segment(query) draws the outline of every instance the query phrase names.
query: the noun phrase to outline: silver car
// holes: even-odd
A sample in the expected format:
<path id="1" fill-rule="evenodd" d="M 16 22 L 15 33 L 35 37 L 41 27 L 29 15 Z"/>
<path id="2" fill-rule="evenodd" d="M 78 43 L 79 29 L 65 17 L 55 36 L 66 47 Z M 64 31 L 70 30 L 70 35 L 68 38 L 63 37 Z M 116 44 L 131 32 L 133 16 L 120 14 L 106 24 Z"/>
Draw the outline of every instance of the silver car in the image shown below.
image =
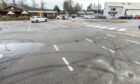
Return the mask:
<path id="1" fill-rule="evenodd" d="M 32 16 L 30 19 L 30 20 L 33 24 L 35 22 L 36 23 L 43 22 L 47 22 L 48 21 L 47 18 L 40 16 Z"/>

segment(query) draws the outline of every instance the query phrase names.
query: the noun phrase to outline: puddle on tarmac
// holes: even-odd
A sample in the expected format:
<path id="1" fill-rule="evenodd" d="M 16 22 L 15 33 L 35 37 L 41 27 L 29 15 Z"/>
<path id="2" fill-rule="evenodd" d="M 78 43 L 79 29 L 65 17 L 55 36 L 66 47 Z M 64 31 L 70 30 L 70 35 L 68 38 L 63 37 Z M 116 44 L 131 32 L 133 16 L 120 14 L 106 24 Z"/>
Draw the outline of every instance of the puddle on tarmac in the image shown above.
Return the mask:
<path id="1" fill-rule="evenodd" d="M 4 56 L 2 57 L 7 56 L 20 55 L 29 53 L 30 52 L 34 49 L 34 50 L 37 49 L 41 48 L 45 45 L 42 43 L 38 43 L 31 41 L 27 40 L 23 41 L 25 40 L 0 40 L 0 54 Z"/>

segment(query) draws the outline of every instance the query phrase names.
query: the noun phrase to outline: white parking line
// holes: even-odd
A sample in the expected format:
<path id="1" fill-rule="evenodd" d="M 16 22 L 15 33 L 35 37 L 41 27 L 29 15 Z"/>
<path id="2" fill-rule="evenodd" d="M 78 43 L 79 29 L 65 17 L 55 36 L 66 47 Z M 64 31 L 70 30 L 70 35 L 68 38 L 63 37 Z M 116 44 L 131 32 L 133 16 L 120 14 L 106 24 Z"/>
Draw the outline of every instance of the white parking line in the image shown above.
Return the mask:
<path id="1" fill-rule="evenodd" d="M 95 28 L 99 28 L 102 27 L 98 25 L 96 26 L 95 27 Z"/>
<path id="2" fill-rule="evenodd" d="M 93 43 L 93 41 L 87 38 L 85 40 L 91 43 Z"/>
<path id="3" fill-rule="evenodd" d="M 0 60 L 3 56 L 3 54 L 0 54 Z"/>
<path id="4" fill-rule="evenodd" d="M 93 26 L 96 28 L 98 28 L 98 26 Z"/>
<path id="5" fill-rule="evenodd" d="M 108 28 L 108 30 L 114 30 L 118 28 L 115 27 L 111 27 L 113 28 Z"/>
<path id="6" fill-rule="evenodd" d="M 115 51 L 107 48 L 104 46 L 100 46 L 104 49 L 107 50 L 112 53 L 115 53 Z"/>
<path id="7" fill-rule="evenodd" d="M 62 59 L 67 66 L 67 67 L 70 71 L 74 71 L 73 67 L 71 66 L 70 65 L 66 58 L 64 57 L 62 57 Z"/>
<path id="8" fill-rule="evenodd" d="M 108 37 L 116 38 L 114 37 L 117 37 L 111 34 L 107 34 Z"/>
<path id="9" fill-rule="evenodd" d="M 125 31 L 127 29 L 123 28 L 121 29 L 116 30 L 118 31 Z"/>
<path id="10" fill-rule="evenodd" d="M 126 41 L 133 43 L 140 45 L 140 43 L 139 42 L 127 39 Z"/>
<path id="11" fill-rule="evenodd" d="M 139 65 L 140 65 L 140 62 L 136 61 L 134 62 Z"/>
<path id="12" fill-rule="evenodd" d="M 105 29 L 109 27 L 104 26 L 102 27 L 99 28 Z"/>
<path id="13" fill-rule="evenodd" d="M 31 31 L 31 21 L 29 24 L 29 29 L 28 27 L 27 31 Z"/>
<path id="14" fill-rule="evenodd" d="M 57 52 L 58 50 L 59 52 L 59 49 L 57 45 L 55 43 L 53 46 Z"/>
<path id="15" fill-rule="evenodd" d="M 87 25 L 87 27 L 94 27 L 94 25 Z"/>

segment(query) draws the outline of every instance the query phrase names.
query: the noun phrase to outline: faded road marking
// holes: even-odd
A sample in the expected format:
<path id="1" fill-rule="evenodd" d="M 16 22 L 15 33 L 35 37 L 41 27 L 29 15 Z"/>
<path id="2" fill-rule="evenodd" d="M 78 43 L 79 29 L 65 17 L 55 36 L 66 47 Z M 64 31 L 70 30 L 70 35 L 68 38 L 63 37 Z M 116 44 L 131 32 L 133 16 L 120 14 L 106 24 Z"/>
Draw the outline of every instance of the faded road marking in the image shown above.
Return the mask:
<path id="1" fill-rule="evenodd" d="M 117 28 L 113 27 L 112 28 L 108 28 L 108 30 L 115 30 Z"/>
<path id="2" fill-rule="evenodd" d="M 93 41 L 87 38 L 85 40 L 91 43 L 93 43 Z"/>
<path id="3" fill-rule="evenodd" d="M 140 45 L 140 43 L 136 41 L 130 40 L 127 39 L 126 41 L 133 43 Z"/>
<path id="4" fill-rule="evenodd" d="M 109 28 L 105 26 L 101 27 L 103 29 Z"/>
<path id="5" fill-rule="evenodd" d="M 0 54 L 0 60 L 3 56 L 3 54 Z"/>
<path id="6" fill-rule="evenodd" d="M 131 34 L 119 32 L 115 32 L 117 33 L 125 35 L 128 35 L 134 37 L 139 37 L 140 39 L 140 36 Z"/>
<path id="7" fill-rule="evenodd" d="M 109 37 L 115 38 L 116 36 L 111 34 L 107 34 L 108 38 Z"/>
<path id="8" fill-rule="evenodd" d="M 115 53 L 115 51 L 107 48 L 104 46 L 100 46 L 104 49 L 107 50 L 112 53 Z"/>
<path id="9" fill-rule="evenodd" d="M 140 62 L 136 61 L 134 62 L 139 65 L 140 65 Z"/>
<path id="10" fill-rule="evenodd" d="M 26 30 L 31 31 L 31 21 L 29 24 L 29 28 Z"/>
<path id="11" fill-rule="evenodd" d="M 127 29 L 123 28 L 122 29 L 118 29 L 118 31 L 125 31 Z"/>
<path id="12" fill-rule="evenodd" d="M 57 52 L 58 50 L 59 52 L 59 49 L 57 45 L 55 43 L 53 46 Z"/>
<path id="13" fill-rule="evenodd" d="M 94 27 L 98 28 L 102 27 L 98 25 Z"/>
<path id="14" fill-rule="evenodd" d="M 62 57 L 62 59 L 67 66 L 67 67 L 70 71 L 74 71 L 73 67 L 71 66 L 70 65 L 66 58 L 64 57 Z"/>
<path id="15" fill-rule="evenodd" d="M 94 25 L 87 25 L 87 27 L 94 27 Z"/>

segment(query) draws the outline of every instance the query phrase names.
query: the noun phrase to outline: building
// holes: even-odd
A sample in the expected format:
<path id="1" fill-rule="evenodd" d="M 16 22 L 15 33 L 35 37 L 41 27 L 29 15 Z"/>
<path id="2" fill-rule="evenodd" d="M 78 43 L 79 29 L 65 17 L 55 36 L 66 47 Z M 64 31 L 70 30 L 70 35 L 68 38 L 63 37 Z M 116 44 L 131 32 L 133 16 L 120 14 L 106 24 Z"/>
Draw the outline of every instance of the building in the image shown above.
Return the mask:
<path id="1" fill-rule="evenodd" d="M 50 19 L 52 19 L 56 18 L 56 16 L 57 12 L 55 11 L 28 11 L 30 16 L 42 16 L 46 17 Z"/>
<path id="2" fill-rule="evenodd" d="M 16 17 L 24 15 L 21 13 L 24 11 L 25 11 L 29 13 L 29 14 L 26 15 L 32 16 L 36 15 L 37 16 L 42 16 L 46 17 L 50 19 L 52 19 L 56 18 L 56 16 L 57 12 L 52 10 L 43 10 L 43 11 L 40 9 L 34 9 L 31 7 L 25 5 L 25 6 L 22 7 L 18 6 L 9 6 L 2 10 L 0 10 L 0 15 L 8 15 L 6 14 L 10 11 L 14 13 L 13 17 L 14 16 L 18 16 Z"/>
<path id="3" fill-rule="evenodd" d="M 133 16 L 133 17 L 137 15 L 140 15 L 140 3 L 125 3 L 121 2 L 123 3 L 119 2 L 106 2 L 104 6 L 104 16 L 106 16 L 108 18 L 118 18 L 120 16 Z"/>
<path id="4" fill-rule="evenodd" d="M 17 7 L 13 6 L 9 6 L 3 10 L 3 14 L 6 14 L 10 11 L 16 14 L 14 15 L 16 16 L 20 16 L 23 10 Z"/>

